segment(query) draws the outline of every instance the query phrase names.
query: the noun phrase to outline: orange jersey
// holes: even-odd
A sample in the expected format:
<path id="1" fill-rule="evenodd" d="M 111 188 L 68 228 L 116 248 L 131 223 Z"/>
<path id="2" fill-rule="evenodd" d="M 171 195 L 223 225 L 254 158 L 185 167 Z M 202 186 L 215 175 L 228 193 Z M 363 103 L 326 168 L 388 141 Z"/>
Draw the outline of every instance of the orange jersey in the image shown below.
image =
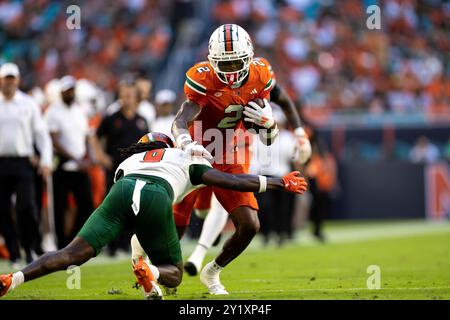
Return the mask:
<path id="1" fill-rule="evenodd" d="M 240 138 L 245 129 L 242 123 L 244 106 L 248 104 L 248 102 L 257 98 L 269 99 L 270 95 L 270 91 L 273 87 L 273 82 L 270 69 L 270 65 L 256 58 L 250 65 L 249 75 L 242 85 L 238 88 L 232 88 L 221 82 L 218 78 L 209 62 L 202 62 L 195 65 L 186 73 L 186 81 L 184 87 L 184 91 L 187 99 L 199 105 L 202 109 L 200 114 L 194 123 L 190 127 L 190 131 L 192 138 L 200 143 L 206 148 L 214 154 L 216 163 L 221 161 L 229 163 L 227 159 L 228 155 L 232 156 L 239 144 Z M 220 132 L 222 141 L 218 141 L 216 136 Z M 207 129 L 215 129 L 208 133 Z"/>
<path id="2" fill-rule="evenodd" d="M 272 67 L 267 59 L 266 59 L 262 57 L 258 57 L 254 58 L 254 61 L 258 61 L 267 66 L 269 71 L 272 78 L 272 89 L 276 84 L 276 77 Z"/>

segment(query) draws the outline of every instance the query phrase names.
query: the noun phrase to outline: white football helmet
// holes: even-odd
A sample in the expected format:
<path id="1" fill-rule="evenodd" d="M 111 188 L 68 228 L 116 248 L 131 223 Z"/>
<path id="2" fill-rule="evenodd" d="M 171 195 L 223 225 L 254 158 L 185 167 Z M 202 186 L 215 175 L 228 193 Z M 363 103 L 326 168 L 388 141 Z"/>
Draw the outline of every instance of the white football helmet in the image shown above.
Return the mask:
<path id="1" fill-rule="evenodd" d="M 225 24 L 216 29 L 212 34 L 209 41 L 209 53 L 208 57 L 209 61 L 220 81 L 230 86 L 238 86 L 245 78 L 248 75 L 250 64 L 253 58 L 253 47 L 251 39 L 247 32 L 241 27 L 235 24 Z"/>

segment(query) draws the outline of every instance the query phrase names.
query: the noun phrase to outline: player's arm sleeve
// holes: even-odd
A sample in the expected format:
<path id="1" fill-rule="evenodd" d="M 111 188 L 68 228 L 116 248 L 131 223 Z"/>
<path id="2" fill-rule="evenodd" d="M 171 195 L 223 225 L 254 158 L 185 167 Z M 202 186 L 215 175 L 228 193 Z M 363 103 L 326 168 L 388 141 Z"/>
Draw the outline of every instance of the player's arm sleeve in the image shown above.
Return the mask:
<path id="1" fill-rule="evenodd" d="M 189 174 L 192 185 L 197 185 L 204 184 L 203 178 L 203 174 L 208 171 L 212 169 L 212 167 L 207 165 L 201 164 L 191 164 L 189 168 Z"/>
<path id="2" fill-rule="evenodd" d="M 191 68 L 186 74 L 186 79 L 184 85 L 184 92 L 187 99 L 197 104 L 202 108 L 206 105 L 206 86 L 202 84 L 200 80 L 195 76 L 195 72 Z"/>
<path id="3" fill-rule="evenodd" d="M 268 60 L 262 57 L 259 57 L 258 60 L 263 63 L 267 67 L 271 77 L 273 80 L 273 86 L 277 85 L 276 84 L 276 78 L 275 73 L 271 65 Z"/>
<path id="4" fill-rule="evenodd" d="M 264 99 L 270 100 L 270 93 L 274 86 L 275 82 L 267 65 L 263 65 L 259 70 L 260 70 L 260 82 L 262 86 L 262 87 L 259 92 L 259 98 Z"/>
<path id="5" fill-rule="evenodd" d="M 114 184 L 115 183 L 119 180 L 124 176 L 124 172 L 122 168 L 118 167 L 115 172 L 113 182 L 114 180 Z"/>
<path id="6" fill-rule="evenodd" d="M 273 87 L 273 79 L 270 77 L 266 83 L 264 87 L 260 93 L 259 97 L 262 99 L 265 99 L 270 100 L 270 96 L 271 90 Z"/>

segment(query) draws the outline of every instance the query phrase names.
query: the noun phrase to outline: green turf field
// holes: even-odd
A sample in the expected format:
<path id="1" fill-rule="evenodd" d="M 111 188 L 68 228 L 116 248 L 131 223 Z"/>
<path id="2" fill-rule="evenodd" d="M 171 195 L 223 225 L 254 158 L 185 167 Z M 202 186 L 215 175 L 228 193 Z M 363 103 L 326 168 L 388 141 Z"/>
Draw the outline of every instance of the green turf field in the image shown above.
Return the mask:
<path id="1" fill-rule="evenodd" d="M 305 230 L 295 242 L 280 248 L 272 244 L 264 248 L 257 237 L 248 249 L 222 272 L 221 279 L 230 294 L 226 299 L 450 299 L 450 223 L 437 224 L 420 221 L 397 222 L 331 223 L 327 226 L 328 243 L 323 245 L 313 241 Z M 123 258 L 118 261 L 101 256 L 81 268 L 81 289 L 67 289 L 66 282 L 69 275 L 64 271 L 27 283 L 8 295 L 3 299 L 142 299 L 141 291 L 133 288 L 134 279 L 129 262 Z M 186 273 L 182 284 L 178 289 L 177 295 L 164 297 L 168 299 L 217 299 L 206 294 L 206 290 L 200 283 L 197 277 L 189 277 Z M 381 290 L 368 290 L 366 282 L 369 275 L 366 268 L 370 265 L 378 265 L 381 270 Z M 185 257 L 189 254 L 193 247 L 193 241 L 182 241 Z M 5 262 L 0 262 L 0 272 L 9 271 Z M 218 249 L 214 248 L 212 254 L 216 253 Z"/>

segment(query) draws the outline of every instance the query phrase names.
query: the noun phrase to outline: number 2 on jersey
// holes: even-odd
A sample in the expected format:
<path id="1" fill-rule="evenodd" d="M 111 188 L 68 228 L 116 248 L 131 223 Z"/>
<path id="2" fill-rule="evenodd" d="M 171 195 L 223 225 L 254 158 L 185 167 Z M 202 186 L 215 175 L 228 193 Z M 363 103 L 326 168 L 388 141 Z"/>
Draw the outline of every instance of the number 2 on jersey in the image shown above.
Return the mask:
<path id="1" fill-rule="evenodd" d="M 219 129 L 230 128 L 235 127 L 236 123 L 242 118 L 243 109 L 243 105 L 229 105 L 224 111 L 225 114 L 235 112 L 237 113 L 233 116 L 223 118 L 217 126 Z"/>
<path id="2" fill-rule="evenodd" d="M 165 152 L 165 149 L 155 149 L 157 150 L 152 150 L 145 153 L 143 160 L 143 162 L 152 162 L 152 163 L 161 161 L 163 156 Z"/>

